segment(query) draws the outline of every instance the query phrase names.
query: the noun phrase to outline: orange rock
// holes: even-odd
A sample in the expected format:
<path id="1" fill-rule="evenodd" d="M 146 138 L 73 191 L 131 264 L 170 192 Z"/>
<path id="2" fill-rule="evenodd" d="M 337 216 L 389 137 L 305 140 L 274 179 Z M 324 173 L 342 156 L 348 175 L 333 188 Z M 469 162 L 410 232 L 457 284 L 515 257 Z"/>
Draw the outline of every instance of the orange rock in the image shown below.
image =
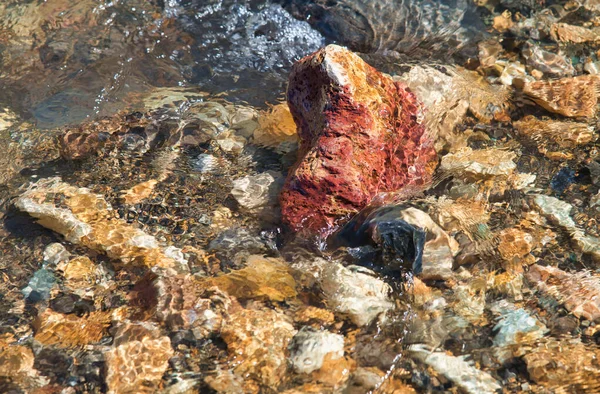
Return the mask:
<path id="1" fill-rule="evenodd" d="M 127 323 L 119 327 L 115 335 L 113 348 L 104 353 L 106 364 L 106 381 L 109 393 L 115 394 L 128 393 L 151 393 L 155 392 L 168 366 L 168 361 L 174 354 L 169 337 L 162 335 L 159 329 L 150 323 Z"/>
<path id="2" fill-rule="evenodd" d="M 588 272 L 582 272 L 571 274 L 557 268 L 548 266 L 546 267 L 535 264 L 531 266 L 526 277 L 540 291 L 545 294 L 554 298 L 565 306 L 573 315 L 595 322 L 600 322 L 600 277 L 593 275 Z"/>
<path id="3" fill-rule="evenodd" d="M 153 192 L 155 187 L 158 183 L 158 180 L 153 179 L 140 183 L 130 189 L 123 191 L 122 197 L 125 203 L 129 205 L 136 204 L 149 197 Z"/>
<path id="4" fill-rule="evenodd" d="M 93 312 L 84 317 L 79 317 L 75 315 L 57 313 L 48 309 L 39 316 L 34 324 L 35 332 L 35 339 L 46 346 L 53 345 L 65 348 L 78 347 L 99 342 L 104 336 L 109 335 L 107 331 L 111 321 L 111 317 L 110 313 L 104 312 Z"/>
<path id="5" fill-rule="evenodd" d="M 319 308 L 312 306 L 301 307 L 303 308 L 296 312 L 295 319 L 297 322 L 304 323 L 308 323 L 312 321 L 317 322 L 323 325 L 330 325 L 335 321 L 335 317 L 333 313 L 327 310 Z"/>
<path id="6" fill-rule="evenodd" d="M 270 110 L 262 112 L 258 117 L 259 127 L 254 131 L 253 142 L 258 145 L 279 149 L 283 148 L 283 144 L 293 144 L 298 142 L 298 137 L 295 124 L 287 103 L 284 102 L 271 107 Z"/>
<path id="7" fill-rule="evenodd" d="M 185 272 L 189 269 L 181 251 L 173 247 L 162 247 L 154 237 L 120 219 L 116 218 L 112 208 L 103 197 L 92 193 L 88 189 L 74 187 L 62 182 L 59 178 L 49 178 L 37 182 L 17 200 L 16 206 L 23 211 L 38 219 L 38 223 L 63 235 L 70 242 L 83 245 L 97 251 L 106 253 L 109 257 L 120 260 L 125 264 L 130 264 L 151 267 L 155 266 L 180 272 Z"/>
<path id="8" fill-rule="evenodd" d="M 541 81 L 525 82 L 523 86 L 523 92 L 539 105 L 549 111 L 569 117 L 595 117 L 600 83 L 600 77 L 593 75 L 584 75 L 575 77 Z"/>
<path id="9" fill-rule="evenodd" d="M 252 381 L 261 386 L 273 390 L 281 383 L 283 375 L 287 367 L 287 349 L 289 343 L 296 331 L 285 315 L 270 309 L 261 310 L 244 309 L 231 314 L 221 330 L 221 336 L 227 345 L 232 364 L 235 365 L 234 374 L 245 379 L 243 381 Z"/>
<path id="10" fill-rule="evenodd" d="M 344 386 L 350 377 L 352 373 L 356 368 L 357 362 L 348 357 L 332 359 L 331 354 L 326 354 L 323 365 L 319 370 L 313 372 L 311 375 L 312 380 L 334 388 L 334 390 Z"/>
<path id="11" fill-rule="evenodd" d="M 518 261 L 522 258 L 526 257 L 531 251 L 533 247 L 533 237 L 526 232 L 515 228 L 502 230 L 498 236 L 499 240 L 498 251 L 503 259 L 507 261 Z"/>

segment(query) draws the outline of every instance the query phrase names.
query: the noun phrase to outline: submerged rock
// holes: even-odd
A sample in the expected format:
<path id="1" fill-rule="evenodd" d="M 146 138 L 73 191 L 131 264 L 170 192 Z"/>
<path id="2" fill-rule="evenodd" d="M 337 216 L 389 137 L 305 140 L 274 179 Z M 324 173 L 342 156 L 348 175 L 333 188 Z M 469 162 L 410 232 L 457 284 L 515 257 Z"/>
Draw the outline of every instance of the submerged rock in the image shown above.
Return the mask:
<path id="1" fill-rule="evenodd" d="M 290 359 L 293 367 L 296 373 L 310 373 L 321 368 L 326 355 L 329 355 L 330 360 L 336 360 L 344 356 L 344 336 L 324 331 L 315 330 L 307 326 L 305 326 L 296 334 L 290 343 L 289 347 L 291 352 Z"/>
<path id="2" fill-rule="evenodd" d="M 232 372 L 237 376 L 244 379 L 244 385 L 256 384 L 260 387 L 277 388 L 287 367 L 286 351 L 296 331 L 285 315 L 279 312 L 267 309 L 263 310 L 242 309 L 231 314 L 221 330 L 221 335 L 226 344 L 231 360 L 236 366 Z"/>
<path id="3" fill-rule="evenodd" d="M 281 194 L 283 221 L 294 231 L 306 230 L 313 233 L 329 233 L 340 219 L 355 213 L 368 204 L 377 193 L 396 191 L 409 186 L 424 186 L 429 181 L 436 154 L 422 124 L 422 108 L 416 97 L 404 85 L 377 71 L 351 52 L 338 46 L 330 45 L 302 59 L 295 65 L 290 77 L 288 100 L 301 142 L 299 160 L 292 169 Z"/>
<path id="4" fill-rule="evenodd" d="M 430 366 L 437 372 L 443 375 L 467 393 L 472 394 L 479 394 L 486 393 L 493 394 L 500 390 L 501 386 L 491 375 L 476 368 L 465 361 L 463 357 L 457 357 L 438 351 L 432 352 L 422 345 L 412 345 L 409 349 L 409 354 L 413 357 Z"/>
<path id="5" fill-rule="evenodd" d="M 523 93 L 528 96 L 536 103 L 548 111 L 569 117 L 583 117 L 590 118 L 595 116 L 597 110 L 598 96 L 600 89 L 600 85 L 598 77 L 593 75 L 585 75 L 569 78 L 564 78 L 556 80 L 551 80 L 527 82 L 522 87 Z"/>
<path id="6" fill-rule="evenodd" d="M 534 205 L 539 209 L 540 213 L 556 224 L 561 227 L 569 233 L 575 245 L 579 251 L 590 255 L 596 260 L 600 260 L 600 238 L 587 234 L 580 228 L 577 225 L 570 215 L 571 211 L 573 210 L 573 206 L 568 203 L 551 196 L 541 195 L 535 195 L 532 200 Z"/>
<path id="7" fill-rule="evenodd" d="M 125 323 L 117 329 L 112 348 L 104 354 L 106 362 L 106 383 L 108 387 L 108 392 L 112 394 L 139 392 L 143 386 L 150 391 L 156 390 L 168 366 L 168 361 L 174 354 L 169 337 L 161 335 L 160 329 L 151 323 Z"/>
<path id="8" fill-rule="evenodd" d="M 538 291 L 555 299 L 574 315 L 595 322 L 600 322 L 600 277 L 591 274 L 587 272 L 581 272 L 573 274 L 564 271 L 554 267 L 545 267 L 536 264 L 530 267 L 529 271 L 526 276 L 529 281 L 536 287 Z"/>
<path id="9" fill-rule="evenodd" d="M 365 268 L 356 266 L 345 267 L 339 263 L 318 258 L 311 261 L 300 261 L 291 265 L 296 272 L 297 281 L 308 287 L 315 287 L 319 290 L 319 294 L 331 310 L 340 315 L 349 318 L 355 325 L 360 326 L 368 325 L 380 315 L 391 309 L 394 305 L 389 297 L 391 289 L 385 282 L 377 278 L 373 272 Z"/>
<path id="10" fill-rule="evenodd" d="M 181 251 L 174 247 L 161 247 L 156 238 L 115 217 L 111 207 L 104 198 L 92 193 L 88 189 L 74 187 L 62 182 L 59 177 L 40 180 L 18 198 L 15 204 L 19 209 L 38 219 L 38 223 L 61 234 L 70 242 L 86 246 L 94 250 L 106 253 L 109 257 L 121 260 L 125 264 L 130 264 L 171 269 L 181 272 L 185 272 L 189 269 Z"/>

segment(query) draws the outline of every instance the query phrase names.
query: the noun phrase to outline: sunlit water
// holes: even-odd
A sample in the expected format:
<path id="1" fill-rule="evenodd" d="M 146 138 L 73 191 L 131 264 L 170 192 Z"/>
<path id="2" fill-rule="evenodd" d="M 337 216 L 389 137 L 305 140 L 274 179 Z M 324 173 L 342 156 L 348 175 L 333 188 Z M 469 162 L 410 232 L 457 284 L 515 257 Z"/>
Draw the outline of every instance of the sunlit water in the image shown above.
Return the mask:
<path id="1" fill-rule="evenodd" d="M 105 392 L 101 349 L 61 349 L 34 343 L 31 325 L 36 315 L 57 294 L 43 293 L 38 300 L 23 301 L 23 289 L 47 281 L 52 289 L 55 279 L 42 266 L 42 251 L 48 243 L 65 241 L 15 209 L 12 203 L 30 181 L 59 175 L 64 181 L 103 194 L 115 209 L 115 214 L 171 246 L 205 249 L 212 257 L 206 262 L 195 261 L 193 271 L 207 276 L 241 268 L 244 255 L 284 256 L 289 261 L 309 260 L 321 255 L 351 264 L 373 258 L 370 249 L 360 247 L 330 251 L 326 245 L 290 241 L 274 207 L 253 215 L 241 209 L 230 194 L 233 180 L 270 171 L 283 177 L 295 159 L 295 140 L 274 147 L 224 136 L 241 106 L 263 112 L 282 101 L 292 63 L 328 43 L 340 43 L 365 54 L 365 58 L 391 72 L 404 70 L 399 64 L 453 64 L 477 53 L 473 43 L 488 37 L 487 28 L 470 1 L 332 1 L 136 0 L 28 1 L 4 0 L 0 7 L 0 148 L 7 154 L 0 161 L 0 217 L 3 221 L 0 269 L 4 281 L 0 290 L 0 334 L 8 333 L 35 348 L 35 367 L 57 387 L 75 387 L 78 392 Z M 334 326 L 338 333 L 354 338 L 350 354 L 361 367 L 376 367 L 388 377 L 393 375 L 421 391 L 450 389 L 451 381 L 432 378 L 425 367 L 404 356 L 408 345 L 423 344 L 469 357 L 512 390 L 524 388 L 529 379 L 519 358 L 500 365 L 491 362 L 493 318 L 476 311 L 485 301 L 485 284 L 462 289 L 465 314 L 459 315 L 442 305 L 413 306 L 404 291 L 413 278 L 408 267 L 391 272 L 375 264 L 365 264 L 381 275 L 393 289 L 396 308 L 387 323 L 358 329 L 348 322 Z M 148 110 L 154 111 L 148 122 L 154 122 L 156 134 L 130 133 L 120 147 L 77 162 L 61 158 L 50 140 L 85 123 L 124 111 L 123 115 Z M 205 376 L 232 365 L 223 362 L 224 341 L 216 339 L 195 342 L 181 333 L 169 332 L 172 341 L 183 348 L 164 376 L 164 384 L 190 378 L 202 382 Z M 576 182 L 574 173 L 558 169 L 530 152 L 518 163 L 520 170 L 538 173 L 541 186 L 564 190 L 562 184 Z M 123 204 L 122 192 L 148 179 L 159 179 L 153 197 L 134 204 Z M 108 309 L 127 304 L 127 293 L 135 282 L 124 274 L 114 297 L 103 306 Z M 305 304 L 326 308 L 314 294 L 302 294 L 297 301 L 275 305 L 290 314 Z M 24 392 L 10 377 L 0 376 L 0 392 Z M 568 261 L 561 247 L 544 255 L 551 261 Z M 263 392 L 275 392 L 311 380 L 304 377 L 280 387 L 263 388 Z M 420 312 L 439 308 L 433 321 L 422 322 Z M 500 228 L 503 219 L 498 208 L 491 219 L 491 227 Z M 184 121 L 207 133 L 185 137 L 193 127 L 178 127 Z M 91 300 L 80 300 L 76 313 L 84 316 Z M 446 185 L 442 183 L 431 195 L 444 195 Z M 85 248 L 68 246 L 74 254 L 86 254 Z M 350 387 L 344 392 L 361 393 L 361 387 Z M 522 201 L 506 192 L 506 201 Z M 450 289 L 440 283 L 440 295 Z M 210 392 L 204 382 L 198 392 Z M 107 264 L 106 256 L 93 256 Z M 111 344 L 107 335 L 102 346 Z"/>

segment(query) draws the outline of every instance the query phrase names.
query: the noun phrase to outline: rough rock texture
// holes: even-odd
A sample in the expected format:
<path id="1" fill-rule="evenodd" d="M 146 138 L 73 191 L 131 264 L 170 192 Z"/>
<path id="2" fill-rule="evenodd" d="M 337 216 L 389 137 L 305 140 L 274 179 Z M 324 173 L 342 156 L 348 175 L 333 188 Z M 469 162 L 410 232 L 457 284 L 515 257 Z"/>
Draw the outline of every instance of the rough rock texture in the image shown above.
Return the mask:
<path id="1" fill-rule="evenodd" d="M 125 264 L 130 264 L 171 269 L 180 272 L 188 271 L 189 269 L 181 251 L 174 247 L 162 247 L 156 238 L 115 217 L 110 204 L 101 196 L 91 193 L 89 189 L 75 187 L 62 182 L 59 178 L 48 178 L 39 181 L 17 199 L 15 205 L 21 210 L 38 219 L 38 223 L 64 236 L 70 242 L 83 245 L 97 251 L 104 252 L 111 258 L 119 259 Z"/>
<path id="2" fill-rule="evenodd" d="M 564 78 L 556 80 L 538 81 L 525 83 L 523 87 L 523 92 L 539 105 L 548 111 L 569 117 L 592 117 L 596 114 L 598 99 L 598 93 L 600 89 L 600 81 L 598 76 L 588 75 L 584 75 L 570 78 Z"/>
<path id="3" fill-rule="evenodd" d="M 527 278 L 530 282 L 536 286 L 539 291 L 546 295 L 553 297 L 559 302 L 563 304 L 565 308 L 575 316 L 595 322 L 600 322 L 600 278 L 592 275 L 587 272 L 582 272 L 574 274 L 569 273 L 554 267 L 545 267 L 536 264 L 530 267 Z"/>
<path id="4" fill-rule="evenodd" d="M 472 366 L 462 358 L 449 355 L 444 352 L 430 352 L 424 345 L 412 345 L 409 349 L 411 356 L 430 366 L 437 372 L 443 375 L 467 393 L 495 393 L 502 388 L 495 379 L 490 375 Z"/>
<path id="5" fill-rule="evenodd" d="M 117 329 L 112 348 L 105 353 L 106 367 L 106 380 L 109 394 L 155 392 L 158 385 L 168 366 L 168 361 L 174 354 L 169 337 L 161 335 L 160 330 L 151 323 L 126 323 Z"/>
<path id="6" fill-rule="evenodd" d="M 243 309 L 238 312 L 231 314 L 228 320 L 221 330 L 221 336 L 227 345 L 228 351 L 235 365 L 234 374 L 243 378 L 246 384 L 251 384 L 250 380 L 259 386 L 273 388 L 277 387 L 287 366 L 286 350 L 296 331 L 285 315 L 273 310 L 257 310 Z"/>
<path id="7" fill-rule="evenodd" d="M 295 335 L 290 344 L 291 362 L 294 369 L 297 373 L 310 373 L 323 367 L 324 360 L 326 355 L 330 355 L 330 360 L 336 360 L 344 356 L 344 337 L 338 334 L 334 334 L 327 331 L 323 331 L 315 330 L 308 326 L 305 326 Z"/>
<path id="8" fill-rule="evenodd" d="M 355 213 L 370 202 L 377 193 L 395 191 L 407 186 L 422 186 L 429 180 L 435 155 L 432 142 L 428 137 L 422 122 L 422 108 L 415 95 L 408 91 L 404 84 L 393 81 L 390 77 L 378 72 L 353 53 L 338 46 L 330 45 L 297 62 L 289 78 L 288 103 L 297 126 L 301 143 L 298 161 L 292 169 L 281 194 L 283 221 L 295 231 L 305 228 L 310 231 L 328 233 L 339 219 Z"/>
<path id="9" fill-rule="evenodd" d="M 298 261 L 292 265 L 298 282 L 307 287 L 315 287 L 327 306 L 337 314 L 349 318 L 354 325 L 361 326 L 368 325 L 380 315 L 393 308 L 393 304 L 389 296 L 391 290 L 390 286 L 380 279 L 371 271 L 363 267 L 355 266 L 345 267 L 338 262 L 318 258 L 310 261 Z"/>

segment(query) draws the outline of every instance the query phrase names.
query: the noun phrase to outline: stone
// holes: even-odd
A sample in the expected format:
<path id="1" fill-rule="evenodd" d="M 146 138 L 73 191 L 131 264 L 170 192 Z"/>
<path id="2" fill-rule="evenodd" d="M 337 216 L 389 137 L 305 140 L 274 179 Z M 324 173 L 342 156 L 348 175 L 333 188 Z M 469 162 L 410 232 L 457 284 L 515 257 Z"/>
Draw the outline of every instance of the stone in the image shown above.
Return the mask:
<path id="1" fill-rule="evenodd" d="M 598 29 L 590 29 L 582 26 L 578 26 L 565 23 L 554 23 L 551 27 L 550 34 L 553 39 L 558 42 L 574 43 L 579 44 L 589 42 L 595 42 L 600 40 L 600 35 Z"/>
<path id="2" fill-rule="evenodd" d="M 527 280 L 540 292 L 545 295 L 550 296 L 563 305 L 569 312 L 578 317 L 586 319 L 593 322 L 600 322 L 600 277 L 596 276 L 584 271 L 573 274 L 564 271 L 554 267 L 546 267 L 535 264 L 530 267 L 529 271 L 526 275 Z"/>
<path id="3" fill-rule="evenodd" d="M 435 371 L 444 376 L 466 393 L 473 394 L 487 393 L 492 394 L 502 389 L 500 385 L 491 375 L 472 366 L 462 357 L 455 357 L 444 352 L 436 351 L 432 352 L 425 345 L 411 345 L 408 350 L 410 356 L 432 367 Z"/>
<path id="4" fill-rule="evenodd" d="M 600 388 L 600 353 L 596 347 L 588 347 L 581 343 L 579 339 L 559 340 L 550 338 L 531 347 L 524 347 L 520 352 L 524 354 L 522 358 L 526 364 L 528 375 L 531 380 L 554 391 L 575 392 L 598 392 Z"/>
<path id="5" fill-rule="evenodd" d="M 289 344 L 290 354 L 290 361 L 295 372 L 301 374 L 303 373 L 308 374 L 323 367 L 323 363 L 327 354 L 331 360 L 336 360 L 344 356 L 344 336 L 324 331 L 316 330 L 309 327 L 305 326 L 296 334 Z"/>
<path id="6" fill-rule="evenodd" d="M 231 193 L 241 207 L 251 212 L 261 213 L 265 216 L 266 211 L 272 212 L 278 204 L 278 196 L 283 184 L 284 179 L 281 173 L 273 171 L 268 171 L 255 175 L 248 175 L 242 178 L 239 178 L 233 181 L 233 188 Z"/>
<path id="7" fill-rule="evenodd" d="M 231 313 L 221 330 L 221 337 L 226 342 L 232 365 L 235 365 L 233 372 L 235 376 L 244 379 L 244 384 L 252 382 L 261 387 L 275 389 L 281 383 L 283 375 L 287 367 L 287 349 L 296 331 L 286 316 L 279 312 L 269 309 L 260 310 L 248 309 L 242 309 L 234 313 Z"/>
<path id="8" fill-rule="evenodd" d="M 382 314 L 394 307 L 389 297 L 391 289 L 385 282 L 377 278 L 373 272 L 363 267 L 353 266 L 345 267 L 340 263 L 317 258 L 312 260 L 301 260 L 291 264 L 298 282 L 303 284 L 307 287 L 316 287 L 319 295 L 331 310 L 343 317 L 347 317 L 352 323 L 360 327 L 369 324 Z"/>
<path id="9" fill-rule="evenodd" d="M 151 196 L 155 188 L 158 183 L 158 180 L 152 179 L 147 181 L 142 182 L 127 190 L 123 191 L 121 196 L 126 204 L 133 205 L 139 203 L 145 199 Z"/>
<path id="10" fill-rule="evenodd" d="M 190 330 L 195 338 L 200 340 L 220 331 L 229 309 L 237 303 L 225 293 L 215 287 L 211 287 L 201 278 L 189 274 L 170 276 L 158 276 L 151 273 L 137 283 L 130 295 L 130 303 L 148 312 L 151 316 L 155 316 L 158 321 L 162 322 L 172 331 Z"/>
<path id="11" fill-rule="evenodd" d="M 42 344 L 46 346 L 54 345 L 63 348 L 82 347 L 91 344 L 98 343 L 103 337 L 108 335 L 108 328 L 111 322 L 111 314 L 106 312 L 91 312 L 88 316 L 80 317 L 74 314 L 65 314 L 54 312 L 47 308 L 36 320 L 34 324 L 35 332 L 35 339 Z"/>
<path id="12" fill-rule="evenodd" d="M 527 65 L 546 74 L 554 76 L 569 76 L 575 74 L 575 70 L 571 63 L 565 59 L 566 58 L 559 53 L 555 53 L 547 51 L 538 46 L 531 43 L 532 42 L 527 42 L 522 51 L 523 58 L 525 57 Z"/>
<path id="13" fill-rule="evenodd" d="M 300 139 L 299 159 L 291 170 L 280 197 L 283 220 L 294 232 L 305 230 L 310 233 L 328 235 L 341 218 L 355 213 L 368 204 L 377 193 L 397 191 L 409 186 L 422 187 L 428 183 L 435 164 L 435 151 L 422 123 L 422 108 L 416 97 L 405 86 L 378 72 L 353 53 L 337 45 L 330 45 L 296 62 L 290 76 L 287 97 L 291 112 L 297 125 Z"/>
<path id="14" fill-rule="evenodd" d="M 571 159 L 574 155 L 569 151 L 579 146 L 587 144 L 597 139 L 593 127 L 586 123 L 567 121 L 561 121 L 550 119 L 539 119 L 533 116 L 529 115 L 519 121 L 513 122 L 513 125 L 520 135 L 531 141 L 538 149 L 543 154 L 551 157 L 560 151 L 565 159 Z"/>
<path id="15" fill-rule="evenodd" d="M 454 153 L 448 154 L 442 157 L 439 169 L 442 171 L 464 177 L 467 176 L 479 178 L 491 176 L 499 176 L 512 174 L 516 167 L 515 158 L 516 160 L 516 154 L 512 152 L 493 148 L 487 149 L 476 150 L 466 147 Z"/>
<path id="16" fill-rule="evenodd" d="M 230 295 L 242 300 L 250 299 L 267 300 L 278 302 L 288 301 L 296 297 L 295 280 L 290 274 L 289 266 L 284 262 L 278 259 L 252 255 L 247 258 L 245 263 L 246 267 L 239 270 L 235 270 L 223 275 L 201 281 L 202 286 L 206 287 L 210 287 L 214 286 Z"/>
<path id="17" fill-rule="evenodd" d="M 423 280 L 442 280 L 449 279 L 452 274 L 452 270 L 454 258 L 459 252 L 459 246 L 455 239 L 449 235 L 436 223 L 431 218 L 428 214 L 415 208 L 407 208 L 401 212 L 401 218 L 408 223 L 421 228 L 427 232 L 427 239 L 424 246 L 423 255 L 422 271 L 418 276 Z"/>
<path id="18" fill-rule="evenodd" d="M 590 254 L 596 260 L 600 260 L 600 238 L 586 234 L 574 221 L 570 216 L 573 207 L 568 203 L 560 200 L 554 197 L 543 195 L 534 195 L 532 201 L 534 206 L 539 210 L 542 215 L 568 232 L 578 250 L 583 253 Z"/>
<path id="19" fill-rule="evenodd" d="M 533 236 L 517 228 L 503 229 L 498 235 L 499 240 L 498 251 L 500 255 L 504 260 L 512 262 L 513 261 L 519 261 L 529 255 L 533 247 Z"/>
<path id="20" fill-rule="evenodd" d="M 159 328 L 152 323 L 125 323 L 117 328 L 112 347 L 104 353 L 106 368 L 106 382 L 108 389 L 108 393 L 115 394 L 137 392 L 142 388 L 151 392 L 156 390 L 168 366 L 168 361 L 174 354 L 169 337 L 162 335 Z"/>
<path id="21" fill-rule="evenodd" d="M 44 258 L 44 262 L 50 265 L 55 266 L 61 262 L 68 260 L 70 256 L 70 254 L 62 244 L 58 243 L 52 243 L 45 247 L 43 254 Z"/>
<path id="22" fill-rule="evenodd" d="M 301 307 L 301 309 L 295 313 L 295 321 L 299 323 L 307 323 L 314 322 L 320 325 L 320 326 L 333 324 L 335 320 L 335 317 L 333 313 L 325 309 L 309 306 Z"/>
<path id="23" fill-rule="evenodd" d="M 178 272 L 184 272 L 189 270 L 187 263 L 178 249 L 161 247 L 157 239 L 120 219 L 115 218 L 112 208 L 103 197 L 92 193 L 87 189 L 74 187 L 63 182 L 58 178 L 46 178 L 34 184 L 18 198 L 15 204 L 19 209 L 38 219 L 38 223 L 64 236 L 67 241 L 85 246 L 93 250 L 106 253 L 110 258 L 119 259 L 122 263 L 152 267 L 160 267 Z"/>
<path id="24" fill-rule="evenodd" d="M 528 96 L 537 104 L 548 111 L 568 117 L 579 117 L 590 118 L 595 116 L 597 108 L 599 87 L 600 87 L 598 76 L 592 75 L 581 75 L 583 76 L 570 77 L 553 80 L 548 80 L 529 82 L 525 82 L 522 87 L 523 93 Z"/>
<path id="25" fill-rule="evenodd" d="M 50 296 L 50 292 L 57 282 L 53 272 L 47 269 L 43 268 L 34 273 L 27 286 L 22 289 L 23 296 L 33 302 L 44 300 L 47 300 Z"/>
<path id="26" fill-rule="evenodd" d="M 284 102 L 273 106 L 268 110 L 261 112 L 258 117 L 259 127 L 254 131 L 253 138 L 253 143 L 257 145 L 271 148 L 280 153 L 286 153 L 292 150 L 298 143 L 298 136 L 295 123 L 287 103 Z"/>

